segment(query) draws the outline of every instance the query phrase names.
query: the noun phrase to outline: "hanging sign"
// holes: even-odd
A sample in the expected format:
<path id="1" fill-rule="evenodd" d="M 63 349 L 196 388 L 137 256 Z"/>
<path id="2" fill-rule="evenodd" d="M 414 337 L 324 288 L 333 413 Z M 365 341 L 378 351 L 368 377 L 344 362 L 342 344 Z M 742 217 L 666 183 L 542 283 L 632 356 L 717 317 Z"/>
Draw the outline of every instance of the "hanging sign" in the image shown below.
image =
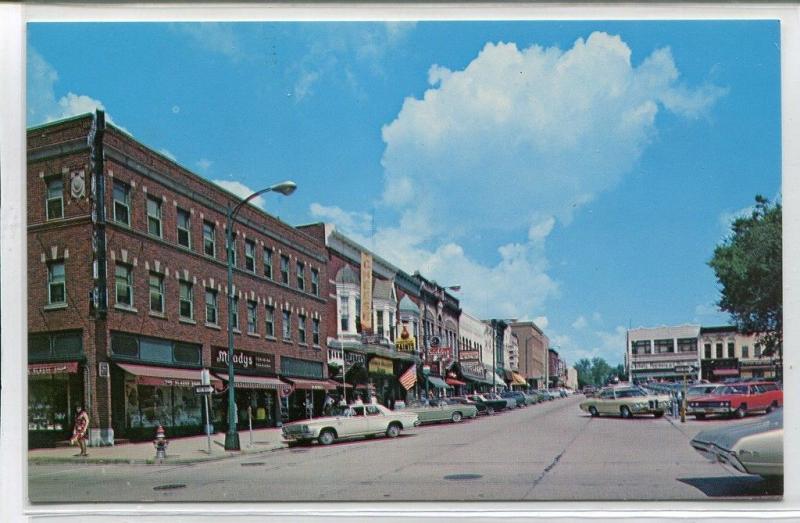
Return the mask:
<path id="1" fill-rule="evenodd" d="M 372 331 L 372 283 L 373 261 L 371 254 L 361 252 L 361 259 L 360 275 L 361 283 L 361 310 L 359 310 L 361 327 L 363 331 Z"/>

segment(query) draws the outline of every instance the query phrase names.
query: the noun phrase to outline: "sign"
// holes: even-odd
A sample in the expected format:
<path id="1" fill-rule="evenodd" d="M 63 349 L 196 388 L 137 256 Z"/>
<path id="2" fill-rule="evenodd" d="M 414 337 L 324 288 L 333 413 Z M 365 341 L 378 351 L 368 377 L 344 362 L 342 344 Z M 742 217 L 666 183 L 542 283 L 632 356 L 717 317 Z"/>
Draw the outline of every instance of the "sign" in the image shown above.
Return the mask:
<path id="1" fill-rule="evenodd" d="M 466 351 L 462 350 L 459 354 L 459 361 L 480 361 L 480 351 Z"/>
<path id="2" fill-rule="evenodd" d="M 211 394 L 213 391 L 213 386 L 209 385 L 196 385 L 195 387 L 194 385 L 194 390 L 195 394 Z"/>
<path id="3" fill-rule="evenodd" d="M 361 300 L 360 321 L 362 330 L 368 331 L 372 331 L 372 282 L 373 262 L 371 254 L 361 252 L 361 259 L 360 275 L 361 285 Z"/>
<path id="4" fill-rule="evenodd" d="M 415 337 L 411 336 L 405 339 L 399 339 L 395 341 L 395 347 L 397 351 L 404 352 L 414 352 L 416 347 L 416 342 Z"/>
<path id="5" fill-rule="evenodd" d="M 674 367 L 674 372 L 679 373 L 690 373 L 695 369 L 690 365 L 678 365 Z"/>
<path id="6" fill-rule="evenodd" d="M 394 375 L 393 363 L 391 360 L 383 358 L 377 357 L 373 357 L 369 363 L 369 372 L 377 374 Z"/>
<path id="7" fill-rule="evenodd" d="M 28 376 L 47 375 L 64 374 L 77 373 L 78 369 L 78 362 L 67 362 L 63 363 L 28 364 Z"/>
<path id="8" fill-rule="evenodd" d="M 275 374 L 275 358 L 273 354 L 238 350 L 234 350 L 233 363 L 234 369 L 256 370 L 265 374 Z M 222 369 L 228 369 L 229 352 L 227 348 L 216 347 L 212 349 L 212 367 Z"/>
<path id="9" fill-rule="evenodd" d="M 429 347 L 439 347 L 440 343 L 440 338 L 437 336 L 430 336 L 429 339 Z"/>
<path id="10" fill-rule="evenodd" d="M 428 355 L 429 359 L 436 358 L 440 360 L 447 360 L 452 359 L 452 347 L 431 346 L 428 350 Z"/>
<path id="11" fill-rule="evenodd" d="M 363 366 L 365 365 L 365 355 L 360 353 L 349 352 L 345 351 L 344 354 L 344 359 L 345 363 L 348 368 L 353 366 L 359 364 Z"/>

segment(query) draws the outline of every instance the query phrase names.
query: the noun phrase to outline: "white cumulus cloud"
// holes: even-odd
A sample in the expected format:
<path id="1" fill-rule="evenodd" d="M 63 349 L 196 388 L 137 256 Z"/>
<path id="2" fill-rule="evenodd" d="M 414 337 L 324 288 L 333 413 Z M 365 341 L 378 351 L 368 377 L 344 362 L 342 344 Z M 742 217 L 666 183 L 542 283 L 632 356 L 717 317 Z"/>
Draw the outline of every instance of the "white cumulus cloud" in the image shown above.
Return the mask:
<path id="1" fill-rule="evenodd" d="M 587 327 L 588 323 L 585 317 L 581 315 L 572 323 L 572 327 L 577 330 L 579 330 L 583 329 Z"/>
<path id="2" fill-rule="evenodd" d="M 224 189 L 243 199 L 254 193 L 255 191 L 246 185 L 240 182 L 231 180 L 213 180 L 211 181 Z M 261 196 L 257 196 L 248 203 L 254 206 L 265 210 L 265 199 Z"/>

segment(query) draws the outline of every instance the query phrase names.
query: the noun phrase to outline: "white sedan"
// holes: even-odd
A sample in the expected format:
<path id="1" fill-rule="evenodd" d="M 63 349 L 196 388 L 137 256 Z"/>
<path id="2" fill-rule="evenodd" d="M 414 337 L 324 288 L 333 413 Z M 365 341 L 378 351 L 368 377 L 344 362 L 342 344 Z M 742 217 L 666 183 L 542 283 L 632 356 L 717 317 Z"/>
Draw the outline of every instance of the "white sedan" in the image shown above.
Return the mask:
<path id="1" fill-rule="evenodd" d="M 282 430 L 284 440 L 290 445 L 302 443 L 309 443 L 316 439 L 321 445 L 328 445 L 338 440 L 359 437 L 370 437 L 378 435 L 385 435 L 391 438 L 397 437 L 402 431 L 418 426 L 420 422 L 417 414 L 403 411 L 392 411 L 379 404 L 337 406 L 332 415 L 311 420 L 304 420 L 284 425 Z"/>

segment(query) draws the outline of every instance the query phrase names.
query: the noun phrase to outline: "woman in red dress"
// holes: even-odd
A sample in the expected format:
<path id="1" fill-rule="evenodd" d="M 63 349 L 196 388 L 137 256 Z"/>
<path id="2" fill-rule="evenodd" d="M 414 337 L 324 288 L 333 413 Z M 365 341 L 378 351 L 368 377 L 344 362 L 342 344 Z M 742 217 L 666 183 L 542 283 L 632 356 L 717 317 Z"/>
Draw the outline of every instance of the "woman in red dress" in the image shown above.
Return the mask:
<path id="1" fill-rule="evenodd" d="M 87 436 L 89 424 L 89 418 L 88 414 L 82 406 L 79 405 L 76 407 L 77 413 L 75 420 L 72 438 L 71 437 L 70 442 L 73 446 L 76 442 L 79 444 L 81 451 L 79 456 L 88 456 L 87 449 Z"/>

